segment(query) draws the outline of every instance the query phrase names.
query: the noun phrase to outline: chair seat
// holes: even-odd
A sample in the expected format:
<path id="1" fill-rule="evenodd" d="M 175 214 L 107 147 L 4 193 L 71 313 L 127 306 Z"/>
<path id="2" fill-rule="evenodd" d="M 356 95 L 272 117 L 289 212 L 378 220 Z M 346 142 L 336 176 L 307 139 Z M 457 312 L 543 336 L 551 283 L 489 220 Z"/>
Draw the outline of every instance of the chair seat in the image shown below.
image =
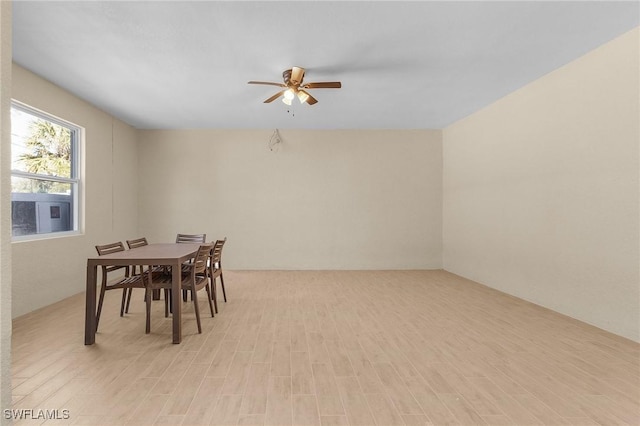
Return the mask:
<path id="1" fill-rule="evenodd" d="M 189 273 L 185 273 L 183 272 L 182 276 L 181 285 L 181 289 L 186 290 L 191 290 L 195 287 L 197 291 L 202 288 L 200 285 L 204 283 L 208 280 L 208 276 L 204 275 L 196 275 L 195 283 L 189 279 Z M 157 278 L 154 276 L 151 283 L 147 285 L 149 289 L 172 289 L 172 276 L 168 274 L 161 274 Z"/>
<path id="2" fill-rule="evenodd" d="M 108 289 L 116 289 L 121 288 L 125 289 L 132 288 L 146 288 L 146 284 L 147 278 L 143 275 L 132 275 L 134 276 L 125 277 L 118 281 L 114 283 L 108 284 Z"/>

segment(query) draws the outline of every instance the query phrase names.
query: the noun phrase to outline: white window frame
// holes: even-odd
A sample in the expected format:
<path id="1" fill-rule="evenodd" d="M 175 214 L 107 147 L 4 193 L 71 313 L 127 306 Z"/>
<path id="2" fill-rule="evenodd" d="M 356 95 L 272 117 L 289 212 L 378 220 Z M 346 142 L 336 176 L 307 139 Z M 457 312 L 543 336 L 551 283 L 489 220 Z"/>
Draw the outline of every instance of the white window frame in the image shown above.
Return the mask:
<path id="1" fill-rule="evenodd" d="M 68 128 L 71 132 L 71 159 L 70 176 L 69 178 L 57 176 L 44 175 L 36 173 L 32 173 L 11 169 L 11 178 L 15 177 L 48 181 L 54 182 L 67 183 L 71 185 L 72 202 L 71 217 L 72 230 L 64 231 L 32 234 L 17 236 L 12 236 L 12 242 L 28 241 L 82 235 L 81 220 L 81 192 L 82 188 L 81 169 L 81 147 L 83 146 L 85 131 L 83 127 L 63 119 L 45 111 L 40 110 L 16 100 L 12 98 L 11 107 L 63 127 Z"/>

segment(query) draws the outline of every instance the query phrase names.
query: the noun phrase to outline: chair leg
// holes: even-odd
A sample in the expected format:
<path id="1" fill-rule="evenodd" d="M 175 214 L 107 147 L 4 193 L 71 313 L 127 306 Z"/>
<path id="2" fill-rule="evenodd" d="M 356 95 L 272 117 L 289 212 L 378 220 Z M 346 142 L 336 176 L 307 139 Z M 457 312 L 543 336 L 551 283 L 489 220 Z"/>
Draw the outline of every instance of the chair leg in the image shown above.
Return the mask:
<path id="1" fill-rule="evenodd" d="M 165 308 L 165 318 L 167 318 L 169 313 L 169 304 L 170 292 L 168 289 L 164 289 Z"/>
<path id="2" fill-rule="evenodd" d="M 130 301 L 131 301 L 132 293 L 132 288 L 129 288 L 128 291 L 127 299 L 125 309 L 125 313 L 129 313 Z"/>
<path id="3" fill-rule="evenodd" d="M 187 302 L 187 290 L 184 290 L 182 291 L 183 295 L 183 302 Z"/>
<path id="4" fill-rule="evenodd" d="M 207 283 L 205 287 L 207 293 L 207 297 L 208 303 L 210 308 L 211 316 L 214 317 L 214 311 L 212 303 L 212 296 L 210 286 L 208 282 Z"/>
<path id="5" fill-rule="evenodd" d="M 150 320 L 151 308 L 152 292 L 147 289 L 145 289 L 146 309 L 146 326 L 145 333 L 148 334 L 150 333 Z"/>
<path id="6" fill-rule="evenodd" d="M 211 294 L 214 303 L 215 309 L 215 313 L 218 313 L 217 294 L 216 285 L 216 281 L 214 277 L 211 281 L 212 292 L 212 296 Z"/>
<path id="7" fill-rule="evenodd" d="M 200 314 L 198 302 L 198 298 L 196 296 L 193 300 L 195 313 L 196 317 L 198 332 L 200 334 L 202 333 L 201 328 Z"/>
<path id="8" fill-rule="evenodd" d="M 121 304 L 120 315 L 122 317 L 124 313 L 126 301 L 127 289 L 125 288 L 123 288 Z"/>
<path id="9" fill-rule="evenodd" d="M 225 289 L 223 275 L 221 270 L 220 275 L 221 285 L 223 293 L 223 295 L 225 303 L 227 302 L 226 294 Z"/>
<path id="10" fill-rule="evenodd" d="M 97 331 L 100 318 L 104 299 L 106 288 L 105 284 L 103 283 L 101 287 L 100 295 L 98 305 L 96 316 L 96 331 Z"/>

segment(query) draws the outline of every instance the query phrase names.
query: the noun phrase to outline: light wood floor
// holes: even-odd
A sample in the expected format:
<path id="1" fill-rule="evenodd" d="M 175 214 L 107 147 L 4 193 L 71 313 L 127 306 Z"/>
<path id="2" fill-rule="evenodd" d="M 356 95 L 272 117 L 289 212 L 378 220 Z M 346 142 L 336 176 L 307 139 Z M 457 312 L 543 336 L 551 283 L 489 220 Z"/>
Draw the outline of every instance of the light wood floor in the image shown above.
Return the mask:
<path id="1" fill-rule="evenodd" d="M 215 319 L 209 318 L 205 292 L 200 292 L 204 334 L 197 334 L 191 303 L 184 305 L 183 344 L 171 345 L 171 322 L 163 316 L 163 301 L 154 302 L 151 335 L 145 335 L 142 290 L 135 294 L 130 314 L 119 318 L 119 291 L 109 291 L 95 346 L 83 346 L 84 294 L 76 296 L 15 320 L 13 334 L 13 392 L 15 409 L 68 409 L 72 419 L 43 422 L 48 424 L 159 425 L 371 425 L 516 424 L 611 425 L 640 423 L 640 345 L 442 271 L 238 272 L 226 272 L 228 299 Z M 20 424 L 42 424 L 43 420 L 16 422 Z"/>

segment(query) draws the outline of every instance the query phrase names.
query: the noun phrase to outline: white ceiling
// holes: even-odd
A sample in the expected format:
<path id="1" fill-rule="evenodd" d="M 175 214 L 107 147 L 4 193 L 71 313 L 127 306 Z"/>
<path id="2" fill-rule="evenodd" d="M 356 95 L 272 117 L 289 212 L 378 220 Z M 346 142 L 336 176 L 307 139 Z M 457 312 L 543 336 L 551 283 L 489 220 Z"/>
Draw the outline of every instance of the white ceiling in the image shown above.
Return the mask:
<path id="1" fill-rule="evenodd" d="M 16 0 L 13 5 L 13 61 L 138 128 L 312 128 L 316 129 L 383 128 L 442 128 L 639 25 L 639 2 L 400 2 L 245 2 L 183 1 L 85 2 L 37 2 Z M 318 89 L 310 91 L 320 102 L 313 106 L 296 103 L 290 108 L 278 100 L 268 105 L 261 102 L 279 90 L 275 87 L 246 85 L 248 80 L 282 81 L 282 71 L 294 65 L 307 68 L 305 81 L 342 81 L 343 89 Z"/>

